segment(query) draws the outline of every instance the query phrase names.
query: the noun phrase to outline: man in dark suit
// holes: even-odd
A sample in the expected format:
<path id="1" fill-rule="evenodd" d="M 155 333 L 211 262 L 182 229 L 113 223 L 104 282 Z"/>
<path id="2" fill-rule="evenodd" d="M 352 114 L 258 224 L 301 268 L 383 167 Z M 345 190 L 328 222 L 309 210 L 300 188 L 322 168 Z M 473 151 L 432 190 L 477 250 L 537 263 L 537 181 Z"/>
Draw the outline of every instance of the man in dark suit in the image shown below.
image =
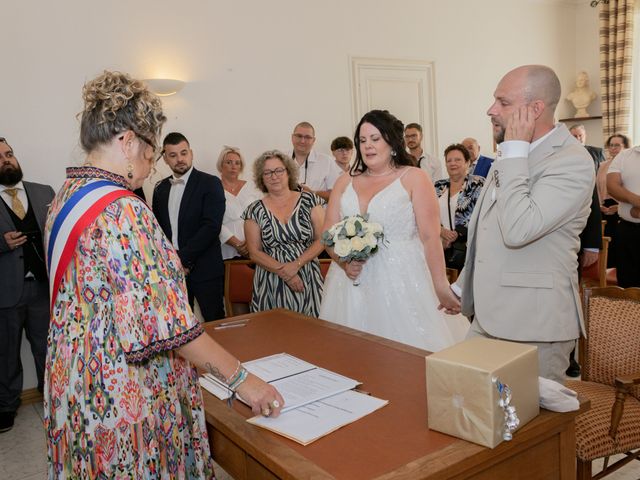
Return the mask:
<path id="1" fill-rule="evenodd" d="M 152 203 L 153 212 L 165 234 L 175 247 L 185 272 L 189 300 L 192 308 L 194 297 L 198 302 L 205 321 L 224 318 L 223 293 L 224 269 L 219 238 L 225 207 L 225 199 L 223 187 L 219 178 L 192 168 L 193 153 L 185 136 L 179 133 L 174 132 L 167 135 L 163 142 L 163 158 L 174 174 L 159 182 L 155 187 Z"/>
<path id="2" fill-rule="evenodd" d="M 49 315 L 49 294 L 42 233 L 44 229 L 48 207 L 55 194 L 51 186 L 22 181 L 23 173 L 11 147 L 4 138 L 0 138 L 0 426 L 0 433 L 12 429 L 16 412 L 19 407 L 23 384 L 23 372 L 20 355 L 23 329 L 30 343 L 35 362 L 39 391 L 43 392 Z"/>
<path id="3" fill-rule="evenodd" d="M 480 146 L 475 138 L 469 137 L 464 139 L 461 143 L 469 152 L 471 159 L 471 163 L 469 169 L 469 173 L 486 178 L 494 159 L 481 155 L 480 154 Z"/>
<path id="4" fill-rule="evenodd" d="M 593 159 L 596 170 L 597 171 L 599 167 L 600 163 L 605 161 L 603 150 L 602 148 L 597 147 L 589 145 L 586 145 L 586 140 L 587 138 L 585 126 L 581 124 L 576 124 L 570 127 L 570 132 L 587 150 Z"/>

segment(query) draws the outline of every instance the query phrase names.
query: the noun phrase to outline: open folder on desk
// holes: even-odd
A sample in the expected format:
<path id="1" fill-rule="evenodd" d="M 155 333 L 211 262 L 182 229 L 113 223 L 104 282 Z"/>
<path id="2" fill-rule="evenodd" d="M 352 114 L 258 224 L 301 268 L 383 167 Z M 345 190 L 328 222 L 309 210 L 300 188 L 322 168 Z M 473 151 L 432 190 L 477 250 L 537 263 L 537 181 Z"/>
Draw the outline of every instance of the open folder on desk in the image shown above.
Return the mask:
<path id="1" fill-rule="evenodd" d="M 273 431 L 305 445 L 386 405 L 388 401 L 378 399 L 353 390 L 360 382 L 319 367 L 285 353 L 282 353 L 244 363 L 244 367 L 250 372 L 276 387 L 285 400 L 285 404 L 278 418 L 257 416 L 247 421 Z M 201 387 L 223 400 L 230 397 L 228 388 L 209 373 L 200 378 Z"/>

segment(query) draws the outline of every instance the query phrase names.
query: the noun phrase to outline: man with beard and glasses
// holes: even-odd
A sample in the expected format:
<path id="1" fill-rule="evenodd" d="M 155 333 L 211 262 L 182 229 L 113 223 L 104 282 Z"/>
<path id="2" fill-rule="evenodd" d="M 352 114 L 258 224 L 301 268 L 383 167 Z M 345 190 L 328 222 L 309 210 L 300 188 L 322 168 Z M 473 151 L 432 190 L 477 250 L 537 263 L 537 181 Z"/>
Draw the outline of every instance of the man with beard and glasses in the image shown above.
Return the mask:
<path id="1" fill-rule="evenodd" d="M 23 372 L 20 355 L 23 330 L 30 343 L 35 362 L 39 392 L 43 391 L 48 328 L 49 324 L 49 293 L 42 234 L 49 205 L 55 194 L 51 186 L 23 181 L 23 173 L 12 148 L 5 139 L 0 137 L 0 327 L 0 433 L 10 430 L 13 426 L 23 387 Z"/>
<path id="2" fill-rule="evenodd" d="M 495 100 L 488 111 L 498 149 L 497 157 L 473 213 L 468 229 L 467 257 L 457 285 L 451 288 L 461 287 L 462 313 L 474 318 L 468 336 L 482 336 L 537 345 L 540 376 L 563 383 L 575 341 L 584 330 L 578 284 L 578 252 L 580 248 L 580 236 L 589 215 L 595 178 L 593 162 L 585 148 L 574 138 L 563 124 L 555 124 L 554 112 L 560 98 L 560 83 L 555 73 L 547 66 L 529 65 L 516 68 L 502 78 L 494 93 Z"/>
<path id="3" fill-rule="evenodd" d="M 225 198 L 223 186 L 219 178 L 193 168 L 193 153 L 186 137 L 180 133 L 172 132 L 167 135 L 163 142 L 163 158 L 174 174 L 159 182 L 155 187 L 152 203 L 152 209 L 162 229 L 177 251 L 185 272 L 189 301 L 192 307 L 195 296 L 205 321 L 211 321 L 224 317 L 223 293 L 224 275 L 224 267 L 219 236 L 225 211 Z"/>

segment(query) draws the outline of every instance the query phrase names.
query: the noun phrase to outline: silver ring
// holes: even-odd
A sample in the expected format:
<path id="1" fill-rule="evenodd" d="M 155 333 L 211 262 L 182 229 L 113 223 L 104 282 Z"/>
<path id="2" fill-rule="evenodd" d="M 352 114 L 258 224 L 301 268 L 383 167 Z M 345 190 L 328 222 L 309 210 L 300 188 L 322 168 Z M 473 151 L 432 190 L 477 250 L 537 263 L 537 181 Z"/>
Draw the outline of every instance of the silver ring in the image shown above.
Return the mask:
<path id="1" fill-rule="evenodd" d="M 279 408 L 280 406 L 280 404 L 278 400 L 273 400 L 275 401 L 271 402 L 271 406 L 275 409 Z"/>
<path id="2" fill-rule="evenodd" d="M 268 417 L 271 415 L 271 409 L 268 407 L 264 407 L 261 412 L 263 416 Z"/>

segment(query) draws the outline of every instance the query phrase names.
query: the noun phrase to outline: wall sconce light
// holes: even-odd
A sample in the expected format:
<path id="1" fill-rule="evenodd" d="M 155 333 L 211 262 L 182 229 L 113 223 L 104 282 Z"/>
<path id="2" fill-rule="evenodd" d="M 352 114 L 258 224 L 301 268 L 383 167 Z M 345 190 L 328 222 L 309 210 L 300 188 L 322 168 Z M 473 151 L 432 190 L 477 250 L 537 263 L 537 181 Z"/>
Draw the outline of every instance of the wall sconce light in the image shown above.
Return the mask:
<path id="1" fill-rule="evenodd" d="M 152 92 L 159 96 L 169 96 L 174 94 L 180 91 L 184 87 L 185 83 L 184 81 L 173 79 L 146 79 L 142 81 L 144 81 Z"/>

